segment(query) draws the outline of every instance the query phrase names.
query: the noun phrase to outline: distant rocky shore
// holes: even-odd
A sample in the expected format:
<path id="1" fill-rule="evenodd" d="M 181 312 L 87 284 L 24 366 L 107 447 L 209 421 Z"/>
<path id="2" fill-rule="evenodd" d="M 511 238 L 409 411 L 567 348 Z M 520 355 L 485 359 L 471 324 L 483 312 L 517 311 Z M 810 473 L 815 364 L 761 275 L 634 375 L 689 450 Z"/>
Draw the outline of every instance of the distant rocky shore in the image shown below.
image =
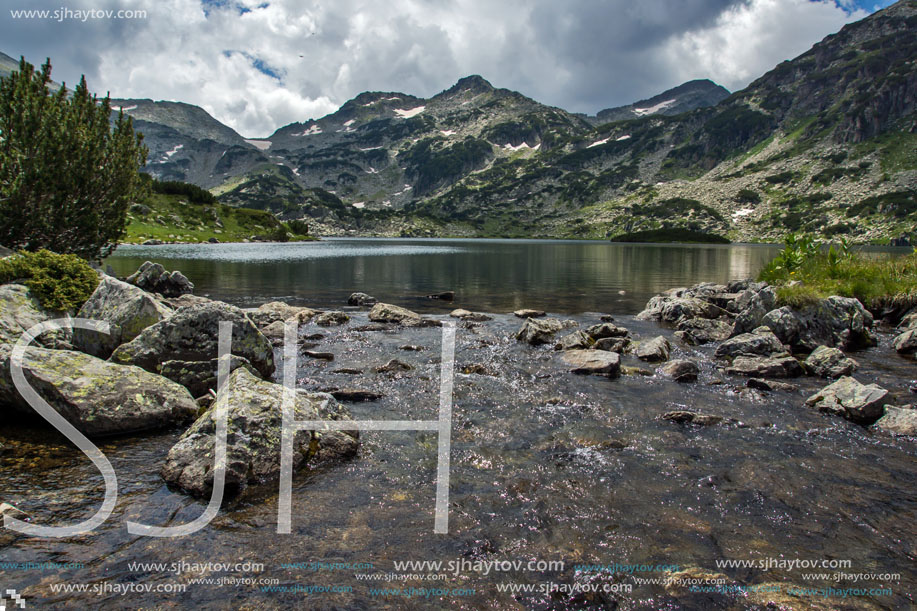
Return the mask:
<path id="1" fill-rule="evenodd" d="M 193 294 L 193 284 L 182 274 L 148 261 L 125 281 L 103 274 L 97 289 L 74 316 L 110 324 L 110 335 L 84 330 L 59 330 L 41 334 L 23 354 L 24 377 L 43 399 L 87 437 L 101 437 L 180 427 L 186 430 L 167 454 L 160 474 L 175 489 L 197 496 L 207 496 L 213 484 L 214 407 L 229 409 L 227 491 L 238 496 L 251 487 L 276 483 L 280 473 L 281 390 L 275 364 L 287 320 L 329 328 L 347 326 L 359 311 L 370 323 L 359 328 L 366 332 L 441 325 L 443 317 L 426 317 L 363 293 L 353 293 L 342 311 L 323 311 L 276 302 L 247 310 Z M 674 346 L 716 345 L 712 357 L 716 371 L 761 392 L 796 392 L 792 379 L 807 375 L 825 379 L 824 387 L 803 401 L 809 408 L 842 417 L 885 434 L 917 436 L 917 412 L 910 398 L 856 379 L 855 351 L 875 346 L 876 318 L 896 332 L 892 348 L 904 359 L 913 359 L 917 346 L 917 308 L 907 306 L 871 313 L 858 300 L 833 296 L 805 308 L 777 307 L 776 291 L 765 283 L 742 280 L 723 285 L 707 283 L 668 291 L 652 298 L 636 319 L 675 329 L 674 336 L 635 334 L 606 314 L 589 326 L 530 309 L 513 312 L 522 322 L 512 338 L 551 354 L 572 374 L 656 376 L 677 383 L 695 383 L 704 364 L 699 357 L 673 358 Z M 14 388 L 10 371 L 10 355 L 21 335 L 35 325 L 67 314 L 44 310 L 26 286 L 14 283 L 0 286 L 0 413 L 6 418 L 34 412 Z M 295 440 L 295 467 L 345 460 L 356 454 L 360 443 L 356 431 L 300 431 Z M 350 412 L 341 402 L 374 401 L 382 395 L 357 386 L 324 392 L 297 391 L 296 420 L 350 419 Z M 233 323 L 232 354 L 226 392 L 216 397 L 218 324 L 223 320 Z M 695 425 L 714 425 L 724 419 L 690 406 L 664 414 L 663 419 Z M 454 309 L 448 316 L 469 330 L 505 315 Z M 335 354 L 310 350 L 317 335 L 300 334 L 300 353 L 307 358 L 333 360 Z M 466 366 L 461 372 L 500 376 L 484 362 Z M 411 368 L 397 358 L 375 370 L 392 373 Z"/>

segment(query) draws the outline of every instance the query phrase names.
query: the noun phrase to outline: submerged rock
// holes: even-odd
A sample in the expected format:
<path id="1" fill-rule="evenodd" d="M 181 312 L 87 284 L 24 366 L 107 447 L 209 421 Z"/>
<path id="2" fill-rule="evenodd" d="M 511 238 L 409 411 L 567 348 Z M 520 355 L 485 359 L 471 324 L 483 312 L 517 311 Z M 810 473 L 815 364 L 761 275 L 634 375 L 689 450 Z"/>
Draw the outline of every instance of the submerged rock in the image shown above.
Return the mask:
<path id="1" fill-rule="evenodd" d="M 552 318 L 538 319 L 528 317 L 514 337 L 518 340 L 533 345 L 538 345 L 552 342 L 556 333 L 564 328 L 562 321 Z"/>
<path id="2" fill-rule="evenodd" d="M 806 404 L 819 410 L 841 416 L 859 424 L 870 425 L 882 416 L 885 402 L 888 396 L 888 391 L 875 384 L 864 385 L 851 377 L 845 376 L 821 390 L 807 399 Z"/>
<path id="3" fill-rule="evenodd" d="M 884 408 L 884 415 L 873 424 L 873 429 L 900 436 L 913 436 L 917 437 L 917 410 L 910 406 L 898 407 L 887 405 Z"/>
<path id="4" fill-rule="evenodd" d="M 191 420 L 196 416 L 198 407 L 188 390 L 176 383 L 137 367 L 115 364 L 81 352 L 30 347 L 25 350 L 22 364 L 26 380 L 51 407 L 83 433 L 89 436 L 120 435 L 168 427 Z M 24 412 L 35 411 L 12 387 L 12 393 L 0 398 L 0 402 L 14 405 Z"/>
<path id="5" fill-rule="evenodd" d="M 282 408 L 283 386 L 257 379 L 243 367 L 230 374 L 226 387 L 208 411 L 198 418 L 171 449 L 162 470 L 162 477 L 169 483 L 192 495 L 206 497 L 212 491 L 216 424 L 216 415 L 219 408 L 228 410 L 226 477 L 226 498 L 236 496 L 252 485 L 269 484 L 279 480 L 281 460 Z M 355 454 L 358 448 L 358 431 L 316 431 L 302 430 L 295 433 L 293 445 L 293 469 L 297 470 L 315 460 L 342 459 Z M 297 390 L 294 414 L 297 421 L 350 419 L 349 413 L 328 394 Z"/>
<path id="6" fill-rule="evenodd" d="M 658 362 L 668 360 L 671 348 L 670 344 L 666 338 L 662 336 L 658 336 L 650 340 L 640 342 L 633 353 L 640 359 L 649 362 Z"/>
<path id="7" fill-rule="evenodd" d="M 592 374 L 613 376 L 618 374 L 620 370 L 620 357 L 617 353 L 597 350 L 567 350 L 562 355 L 563 361 L 572 367 L 570 372 L 580 374 Z"/>
<path id="8" fill-rule="evenodd" d="M 854 359 L 847 357 L 840 349 L 823 346 L 819 346 L 808 356 L 804 362 L 807 371 L 813 375 L 828 378 L 835 378 L 849 375 L 858 368 L 858 364 Z"/>
<path id="9" fill-rule="evenodd" d="M 147 328 L 133 340 L 117 348 L 111 357 L 112 362 L 137 365 L 149 371 L 157 373 L 161 370 L 161 364 L 167 361 L 210 361 L 218 356 L 218 328 L 221 321 L 232 322 L 232 354 L 246 358 L 262 377 L 268 378 L 274 373 L 273 349 L 270 342 L 239 308 L 220 302 L 202 304 L 180 308 L 169 318 Z"/>
<path id="10" fill-rule="evenodd" d="M 167 318 L 172 312 L 150 294 L 138 287 L 108 276 L 103 276 L 98 286 L 79 311 L 77 317 L 101 321 L 109 323 L 110 331 L 107 335 L 90 330 L 78 328 L 73 330 L 73 345 L 78 350 L 105 359 L 121 344 L 133 340 L 146 328 Z"/>
<path id="11" fill-rule="evenodd" d="M 697 364 L 693 361 L 680 359 L 671 361 L 660 367 L 658 371 L 663 375 L 671 378 L 678 382 L 693 382 L 697 380 L 700 370 Z"/>
<path id="12" fill-rule="evenodd" d="M 408 371 L 412 370 L 414 368 L 409 364 L 397 359 L 392 359 L 385 364 L 374 369 L 378 373 L 388 373 Z"/>
<path id="13" fill-rule="evenodd" d="M 694 412 L 685 410 L 678 410 L 665 413 L 660 417 L 664 420 L 686 424 L 695 424 L 701 426 L 715 425 L 723 421 L 722 417 Z"/>
<path id="14" fill-rule="evenodd" d="M 340 401 L 355 402 L 365 402 L 374 401 L 379 399 L 383 396 L 381 393 L 360 389 L 346 388 L 334 390 L 329 393 L 336 399 Z"/>
<path id="15" fill-rule="evenodd" d="M 348 305 L 353 306 L 371 306 L 377 304 L 377 299 L 374 297 L 362 292 L 353 292 L 348 298 Z"/>
<path id="16" fill-rule="evenodd" d="M 381 303 L 377 303 L 372 309 L 369 314 L 369 320 L 376 322 L 396 323 L 408 327 L 439 326 L 440 322 L 433 320 L 425 319 L 418 314 L 405 308 L 389 304 Z"/>

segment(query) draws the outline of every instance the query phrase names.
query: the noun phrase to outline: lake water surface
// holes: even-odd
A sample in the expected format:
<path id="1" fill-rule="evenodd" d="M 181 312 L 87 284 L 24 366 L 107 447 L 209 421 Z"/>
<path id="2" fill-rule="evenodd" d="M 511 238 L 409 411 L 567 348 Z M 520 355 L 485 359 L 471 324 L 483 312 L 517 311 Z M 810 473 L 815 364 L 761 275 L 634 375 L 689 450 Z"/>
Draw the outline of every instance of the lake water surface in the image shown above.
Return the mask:
<path id="1" fill-rule="evenodd" d="M 455 307 L 504 313 L 524 306 L 562 313 L 594 311 L 637 313 L 651 296 L 666 289 L 706 281 L 722 282 L 756 275 L 780 248 L 770 245 L 684 245 L 618 244 L 588 241 L 407 239 L 364 239 L 360 238 L 301 243 L 199 244 L 150 246 L 122 246 L 107 261 L 120 277 L 134 272 L 146 259 L 162 263 L 168 270 L 179 269 L 195 283 L 195 292 L 240 305 L 255 305 L 275 299 L 318 307 L 340 307 L 354 290 L 366 292 L 384 301 L 427 311 L 449 311 L 451 305 L 422 298 L 426 295 L 446 291 L 456 291 Z"/>

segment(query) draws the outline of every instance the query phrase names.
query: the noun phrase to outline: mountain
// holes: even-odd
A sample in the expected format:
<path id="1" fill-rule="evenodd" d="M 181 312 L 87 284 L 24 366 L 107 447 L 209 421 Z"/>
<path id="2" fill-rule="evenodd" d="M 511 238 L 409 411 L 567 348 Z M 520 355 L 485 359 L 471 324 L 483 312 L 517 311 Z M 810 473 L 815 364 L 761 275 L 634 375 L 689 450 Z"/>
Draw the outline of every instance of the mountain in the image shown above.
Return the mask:
<path id="1" fill-rule="evenodd" d="M 267 210 L 283 220 L 305 218 L 314 233 L 328 235 L 396 235 L 606 238 L 648 231 L 683 234 L 685 230 L 742 241 L 780 241 L 788 232 L 809 231 L 873 242 L 917 241 L 917 113 L 917 0 L 903 0 L 829 36 L 795 59 L 784 62 L 732 95 L 711 81 L 693 81 L 632 105 L 604 110 L 591 118 L 544 105 L 513 91 L 497 88 L 480 76 L 469 76 L 428 99 L 397 92 L 365 92 L 326 117 L 282 127 L 265 139 L 246 140 L 199 108 L 175 102 L 115 100 L 135 121 L 151 151 L 146 171 L 163 180 L 185 180 L 210 189 L 224 204 Z"/>
<path id="2" fill-rule="evenodd" d="M 591 123 L 598 125 L 609 122 L 633 119 L 655 114 L 674 115 L 705 107 L 714 106 L 729 96 L 730 92 L 725 88 L 707 79 L 690 81 L 652 97 L 626 106 L 611 108 L 599 111 L 595 117 L 586 117 Z"/>

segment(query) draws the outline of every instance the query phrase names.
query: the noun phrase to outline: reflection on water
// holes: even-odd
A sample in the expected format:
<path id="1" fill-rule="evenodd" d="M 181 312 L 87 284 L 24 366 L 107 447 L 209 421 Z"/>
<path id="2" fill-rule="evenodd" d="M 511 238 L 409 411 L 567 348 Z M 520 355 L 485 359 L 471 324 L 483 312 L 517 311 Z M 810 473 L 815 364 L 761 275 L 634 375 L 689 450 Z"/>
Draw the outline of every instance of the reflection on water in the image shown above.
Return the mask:
<path id="1" fill-rule="evenodd" d="M 243 305 L 278 299 L 321 307 L 341 306 L 352 291 L 364 291 L 384 301 L 429 311 L 445 311 L 449 305 L 423 299 L 423 295 L 450 290 L 457 292 L 454 306 L 487 311 L 509 311 L 524 306 L 565 313 L 594 311 L 636 313 L 653 294 L 669 288 L 705 281 L 721 282 L 755 275 L 778 249 L 767 245 L 675 245 L 615 244 L 604 242 L 517 240 L 375 239 L 331 239 L 320 242 L 284 244 L 208 244 L 153 246 L 123 246 L 107 261 L 120 276 L 130 274 L 147 259 L 184 272 L 196 285 L 196 292 Z"/>

